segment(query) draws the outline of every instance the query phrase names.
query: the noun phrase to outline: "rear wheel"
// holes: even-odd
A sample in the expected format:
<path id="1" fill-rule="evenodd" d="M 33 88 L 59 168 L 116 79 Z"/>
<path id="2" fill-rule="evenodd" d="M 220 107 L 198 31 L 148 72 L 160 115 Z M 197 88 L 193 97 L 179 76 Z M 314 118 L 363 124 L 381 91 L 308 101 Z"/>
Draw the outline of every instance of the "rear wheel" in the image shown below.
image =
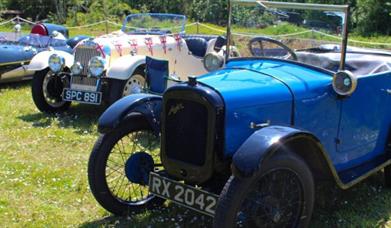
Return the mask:
<path id="1" fill-rule="evenodd" d="M 264 163 L 262 170 L 250 178 L 240 178 L 232 176 L 228 181 L 220 195 L 214 222 L 214 227 L 307 227 L 311 217 L 314 201 L 314 182 L 312 174 L 309 168 L 301 158 L 294 154 L 289 153 L 285 153 L 274 156 Z"/>
<path id="2" fill-rule="evenodd" d="M 146 82 L 144 68 L 140 67 L 135 70 L 135 71 L 130 77 L 130 78 L 126 80 L 122 80 L 112 79 L 111 82 L 111 87 L 110 100 L 109 104 L 111 104 L 120 99 L 131 94 L 142 93 Z"/>
<path id="3" fill-rule="evenodd" d="M 133 72 L 135 73 L 124 83 L 124 86 L 122 92 L 122 97 L 127 96 L 131 94 L 137 93 L 141 93 L 143 91 L 145 84 L 145 73 L 140 71 Z"/>
<path id="4" fill-rule="evenodd" d="M 38 109 L 42 112 L 51 113 L 62 112 L 68 109 L 71 103 L 72 102 L 63 101 L 62 96 L 63 89 L 66 87 L 68 82 L 66 77 L 61 77 L 55 74 L 48 69 L 36 72 L 33 78 L 32 83 L 32 97 L 34 102 Z"/>
<path id="5" fill-rule="evenodd" d="M 107 210 L 118 215 L 123 215 L 155 207 L 164 203 L 164 200 L 153 195 L 148 192 L 149 171 L 157 171 L 161 168 L 160 161 L 160 143 L 159 138 L 155 136 L 149 124 L 142 117 L 132 118 L 132 121 L 125 124 L 121 124 L 118 128 L 109 133 L 102 134 L 97 141 L 90 156 L 88 167 L 88 174 L 89 184 L 92 192 L 97 201 Z"/>

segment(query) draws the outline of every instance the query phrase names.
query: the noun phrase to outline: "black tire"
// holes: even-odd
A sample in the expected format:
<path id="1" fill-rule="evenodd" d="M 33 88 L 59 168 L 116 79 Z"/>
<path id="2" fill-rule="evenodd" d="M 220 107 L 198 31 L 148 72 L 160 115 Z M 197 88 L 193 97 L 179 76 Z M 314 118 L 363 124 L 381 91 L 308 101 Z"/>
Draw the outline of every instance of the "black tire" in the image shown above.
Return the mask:
<path id="1" fill-rule="evenodd" d="M 389 188 L 391 188 L 391 165 L 388 165 L 388 166 L 384 168 L 384 172 L 385 186 Z"/>
<path id="2" fill-rule="evenodd" d="M 148 209 L 154 208 L 163 204 L 165 200 L 162 199 L 148 193 L 144 196 L 142 192 L 148 191 L 148 186 L 133 183 L 128 180 L 125 173 L 125 167 L 126 161 L 134 151 L 135 145 L 133 140 L 132 152 L 126 153 L 124 147 L 131 144 L 123 143 L 123 140 L 139 132 L 145 132 L 140 134 L 153 134 L 152 130 L 146 120 L 140 116 L 137 116 L 123 124 L 120 124 L 118 128 L 109 133 L 101 134 L 99 138 L 95 144 L 89 159 L 88 168 L 88 177 L 90 188 L 95 198 L 102 207 L 114 214 L 119 215 L 126 215 L 130 213 L 136 213 Z M 159 149 L 153 158 L 155 164 L 159 163 L 160 157 L 160 144 L 157 138 L 157 148 Z M 124 153 L 120 152 L 121 155 L 117 155 L 117 161 L 115 158 L 119 147 L 116 149 L 117 142 L 124 149 Z M 113 183 L 117 177 L 113 177 L 112 174 L 118 175 L 122 180 L 117 191 L 116 188 L 119 182 Z M 141 198 L 132 201 L 135 197 L 135 193 L 141 192 Z M 120 195 L 123 184 L 125 184 L 123 194 Z M 144 140 L 138 138 L 137 142 Z M 106 173 L 109 169 L 111 174 Z M 125 197 L 128 192 L 128 198 Z M 155 149 L 155 146 L 150 147 Z M 116 187 L 113 189 L 113 184 Z M 150 153 L 152 151 L 145 151 Z M 110 165 L 108 165 L 110 160 Z"/>
<path id="3" fill-rule="evenodd" d="M 313 209 L 314 201 L 314 181 L 311 171 L 305 162 L 299 157 L 292 153 L 279 153 L 265 162 L 262 170 L 250 178 L 240 178 L 232 176 L 225 185 L 220 195 L 216 210 L 216 214 L 214 220 L 214 227 L 218 228 L 223 227 L 228 228 L 242 225 L 243 227 L 307 227 L 310 221 Z M 285 195 L 284 193 L 290 187 L 296 187 L 302 191 L 298 194 L 293 194 L 294 190 Z M 285 201 L 281 195 L 287 198 L 294 196 L 298 199 L 295 202 L 299 205 L 294 207 L 292 201 Z M 277 205 L 289 205 L 291 210 L 282 208 Z M 241 224 L 236 220 L 239 218 L 244 219 Z M 265 181 L 268 183 L 274 183 L 271 185 L 261 184 Z M 273 174 L 273 181 L 267 178 Z M 286 179 L 290 181 L 282 181 L 285 174 Z M 278 186 L 279 183 L 283 183 L 284 187 Z M 254 199 L 250 196 L 256 196 Z M 287 214 L 292 216 L 286 216 Z M 290 204 L 285 203 L 291 202 Z"/>
<path id="4" fill-rule="evenodd" d="M 64 81 L 60 77 L 55 75 L 51 73 L 49 69 L 46 69 L 41 71 L 37 71 L 34 75 L 32 81 L 32 97 L 34 102 L 36 106 L 41 112 L 50 113 L 56 113 L 63 112 L 67 110 L 71 104 L 71 102 L 63 101 L 62 98 L 62 92 L 64 87 L 66 86 Z"/>
<path id="5" fill-rule="evenodd" d="M 145 85 L 142 82 L 143 79 L 145 84 L 145 72 L 144 67 L 138 67 L 133 73 L 129 79 L 125 80 L 111 79 L 110 82 L 110 87 L 111 87 L 110 91 L 109 105 L 113 104 L 116 101 L 122 98 L 123 97 L 133 93 L 137 93 L 141 92 Z M 129 87 L 129 82 L 131 85 L 132 81 L 132 77 L 133 77 L 135 76 L 137 77 L 135 82 L 132 83 L 140 84 L 141 90 L 135 89 L 138 91 L 130 91 L 133 89 Z"/>

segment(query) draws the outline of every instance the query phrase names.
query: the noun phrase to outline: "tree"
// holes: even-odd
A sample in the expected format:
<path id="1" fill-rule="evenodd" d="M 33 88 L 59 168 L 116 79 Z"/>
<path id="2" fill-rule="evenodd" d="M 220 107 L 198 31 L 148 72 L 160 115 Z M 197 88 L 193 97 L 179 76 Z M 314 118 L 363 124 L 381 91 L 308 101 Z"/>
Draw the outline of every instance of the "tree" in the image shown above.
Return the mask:
<path id="1" fill-rule="evenodd" d="M 353 19 L 356 27 L 356 31 L 361 35 L 368 36 L 377 34 L 381 34 L 390 35 L 391 33 L 391 24 L 387 22 L 391 21 L 391 0 L 357 0 L 357 7 L 354 13 Z"/>
<path id="2" fill-rule="evenodd" d="M 204 22 L 208 22 L 223 25 L 227 20 L 227 2 L 224 0 L 193 0 L 192 4 L 191 9 L 189 12 L 190 17 L 198 21 Z"/>

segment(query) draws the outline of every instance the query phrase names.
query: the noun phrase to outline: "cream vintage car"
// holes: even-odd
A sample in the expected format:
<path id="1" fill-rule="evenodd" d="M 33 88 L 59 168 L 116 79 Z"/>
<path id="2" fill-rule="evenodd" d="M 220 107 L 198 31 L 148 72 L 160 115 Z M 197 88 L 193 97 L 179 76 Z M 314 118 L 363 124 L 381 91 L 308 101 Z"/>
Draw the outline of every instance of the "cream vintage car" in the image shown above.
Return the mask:
<path id="1" fill-rule="evenodd" d="M 71 102 L 75 102 L 98 105 L 105 103 L 110 104 L 122 97 L 134 93 L 139 93 L 144 87 L 145 81 L 145 62 L 146 56 L 169 61 L 169 76 L 179 80 L 185 80 L 189 76 L 200 75 L 214 69 L 208 69 L 208 62 L 221 61 L 224 55 L 225 38 L 216 36 L 192 35 L 185 35 L 186 17 L 182 15 L 146 13 L 148 14 L 132 14 L 125 19 L 122 29 L 109 34 L 84 40 L 75 47 L 72 55 L 63 51 L 53 50 L 42 52 L 35 56 L 31 61 L 29 69 L 36 72 L 33 78 L 32 89 L 32 94 L 34 102 L 40 111 L 49 113 L 65 111 L 69 108 Z"/>

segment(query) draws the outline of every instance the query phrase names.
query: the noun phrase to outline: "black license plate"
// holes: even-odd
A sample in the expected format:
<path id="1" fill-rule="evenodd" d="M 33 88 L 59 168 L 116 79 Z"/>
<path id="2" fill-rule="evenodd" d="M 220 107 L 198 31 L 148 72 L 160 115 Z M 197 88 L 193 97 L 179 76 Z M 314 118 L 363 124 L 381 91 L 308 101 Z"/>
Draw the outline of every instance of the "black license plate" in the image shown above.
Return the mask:
<path id="1" fill-rule="evenodd" d="M 101 104 L 102 94 L 101 92 L 80 91 L 76 90 L 68 89 L 64 89 L 63 94 L 63 100 L 68 101 L 76 101 L 82 103 L 92 104 L 99 105 Z"/>
<path id="2" fill-rule="evenodd" d="M 149 192 L 158 196 L 172 201 L 176 203 L 196 211 L 214 217 L 218 196 L 212 193 L 207 192 L 203 190 L 190 186 L 184 184 L 159 175 L 155 173 L 151 172 L 149 180 Z"/>

